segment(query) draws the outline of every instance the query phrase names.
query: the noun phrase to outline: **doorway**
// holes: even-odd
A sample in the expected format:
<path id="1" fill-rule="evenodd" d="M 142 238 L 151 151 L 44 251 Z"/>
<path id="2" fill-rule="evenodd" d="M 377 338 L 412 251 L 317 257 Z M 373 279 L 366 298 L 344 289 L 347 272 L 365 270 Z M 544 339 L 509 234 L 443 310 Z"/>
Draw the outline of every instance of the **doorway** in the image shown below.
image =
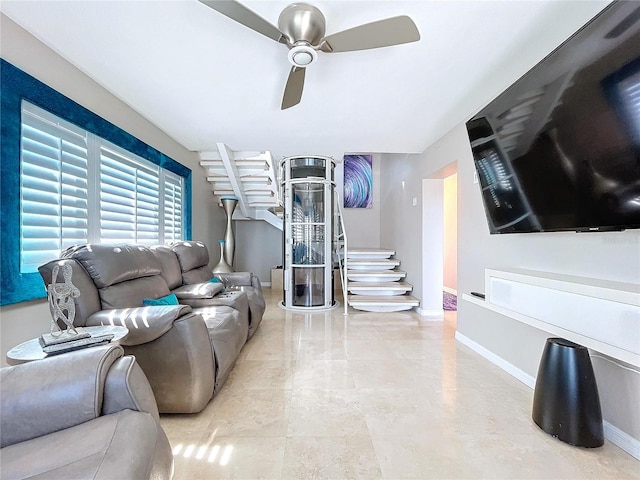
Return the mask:
<path id="1" fill-rule="evenodd" d="M 457 164 L 455 162 L 435 173 L 431 178 L 422 179 L 422 282 L 421 315 L 426 317 L 443 319 L 444 315 L 443 291 L 457 296 Z M 457 303 L 457 298 L 453 296 L 453 302 Z"/>
<path id="2" fill-rule="evenodd" d="M 457 296 L 457 172 L 443 179 L 443 288 L 444 292 Z"/>

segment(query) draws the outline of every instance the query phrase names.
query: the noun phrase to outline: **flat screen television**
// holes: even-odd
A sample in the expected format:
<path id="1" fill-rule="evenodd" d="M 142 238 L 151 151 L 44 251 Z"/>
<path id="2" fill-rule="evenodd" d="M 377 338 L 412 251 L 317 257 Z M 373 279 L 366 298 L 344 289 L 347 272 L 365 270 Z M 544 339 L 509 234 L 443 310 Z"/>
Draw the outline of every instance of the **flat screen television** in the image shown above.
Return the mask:
<path id="1" fill-rule="evenodd" d="M 613 3 L 466 123 L 490 233 L 520 233 L 554 231 L 601 231 L 640 228 L 640 3 L 634 1 Z"/>

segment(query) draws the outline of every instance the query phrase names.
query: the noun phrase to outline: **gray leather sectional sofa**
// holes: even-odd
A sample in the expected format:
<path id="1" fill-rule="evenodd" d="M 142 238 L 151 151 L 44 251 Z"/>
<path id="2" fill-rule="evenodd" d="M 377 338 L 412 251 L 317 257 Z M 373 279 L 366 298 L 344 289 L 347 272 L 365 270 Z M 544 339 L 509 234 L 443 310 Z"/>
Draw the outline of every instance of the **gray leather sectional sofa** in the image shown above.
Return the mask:
<path id="1" fill-rule="evenodd" d="M 1 406 L 0 411 L 0 477 L 4 479 L 81 479 L 111 480 L 115 479 L 162 480 L 173 478 L 173 456 L 169 442 L 159 423 L 157 406 L 148 381 L 132 356 L 123 356 L 123 348 L 113 345 L 106 345 L 69 353 L 33 362 L 0 369 Z"/>
<path id="2" fill-rule="evenodd" d="M 76 299 L 75 326 L 122 325 L 129 329 L 129 335 L 120 342 L 129 356 L 133 354 L 150 382 L 160 413 L 192 413 L 201 411 L 226 380 L 243 346 L 259 325 L 264 309 L 259 280 L 255 286 L 235 285 L 230 278 L 227 284 L 210 282 L 212 275 L 207 247 L 202 242 L 177 242 L 169 246 L 148 247 L 133 245 L 82 245 L 69 248 L 61 254 L 61 258 L 41 266 L 39 270 L 45 284 L 50 284 L 54 266 L 68 264 L 72 267 L 72 281 L 82 294 Z M 174 292 L 180 305 L 143 306 L 144 300 L 164 297 Z M 238 281 L 248 279 L 251 284 L 251 274 L 238 274 Z"/>

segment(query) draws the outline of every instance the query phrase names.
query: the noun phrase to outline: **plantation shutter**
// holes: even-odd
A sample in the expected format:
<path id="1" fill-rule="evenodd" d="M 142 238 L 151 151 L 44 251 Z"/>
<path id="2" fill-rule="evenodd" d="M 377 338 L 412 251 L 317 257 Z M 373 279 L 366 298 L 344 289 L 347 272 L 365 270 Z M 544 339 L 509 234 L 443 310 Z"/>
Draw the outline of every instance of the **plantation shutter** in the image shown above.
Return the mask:
<path id="1" fill-rule="evenodd" d="M 159 168 L 148 167 L 137 162 L 133 158 L 113 147 L 103 143 L 100 147 L 100 243 L 119 243 L 156 244 L 160 242 L 159 217 L 160 180 L 159 175 Z"/>
<path id="2" fill-rule="evenodd" d="M 36 272 L 38 266 L 58 257 L 61 250 L 78 243 L 86 243 L 88 238 L 88 156 L 86 132 L 27 102 L 22 102 L 21 149 L 21 175 L 20 222 L 21 234 L 20 257 L 20 271 L 24 273 Z"/>
<path id="3" fill-rule="evenodd" d="M 36 273 L 38 266 L 59 257 L 61 251 L 72 245 L 87 243 L 129 243 L 150 245 L 184 239 L 184 182 L 183 178 L 102 139 L 23 100 L 21 113 L 20 164 L 20 273 Z"/>
<path id="4" fill-rule="evenodd" d="M 167 173 L 165 173 L 164 180 L 164 241 L 167 242 L 179 240 L 183 239 L 183 182 L 181 177 Z"/>

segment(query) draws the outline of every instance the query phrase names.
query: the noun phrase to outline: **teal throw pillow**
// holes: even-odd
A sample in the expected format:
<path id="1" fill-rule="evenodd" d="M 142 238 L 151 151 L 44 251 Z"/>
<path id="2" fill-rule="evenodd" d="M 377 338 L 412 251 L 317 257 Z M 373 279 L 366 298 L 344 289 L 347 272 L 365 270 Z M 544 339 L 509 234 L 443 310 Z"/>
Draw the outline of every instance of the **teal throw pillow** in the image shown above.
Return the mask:
<path id="1" fill-rule="evenodd" d="M 156 299 L 146 298 L 142 301 L 144 306 L 160 306 L 175 305 L 179 305 L 178 299 L 175 294 L 171 293 L 172 294 Z"/>
<path id="2" fill-rule="evenodd" d="M 222 283 L 221 280 L 216 277 L 211 278 L 208 282 L 217 283 Z"/>

